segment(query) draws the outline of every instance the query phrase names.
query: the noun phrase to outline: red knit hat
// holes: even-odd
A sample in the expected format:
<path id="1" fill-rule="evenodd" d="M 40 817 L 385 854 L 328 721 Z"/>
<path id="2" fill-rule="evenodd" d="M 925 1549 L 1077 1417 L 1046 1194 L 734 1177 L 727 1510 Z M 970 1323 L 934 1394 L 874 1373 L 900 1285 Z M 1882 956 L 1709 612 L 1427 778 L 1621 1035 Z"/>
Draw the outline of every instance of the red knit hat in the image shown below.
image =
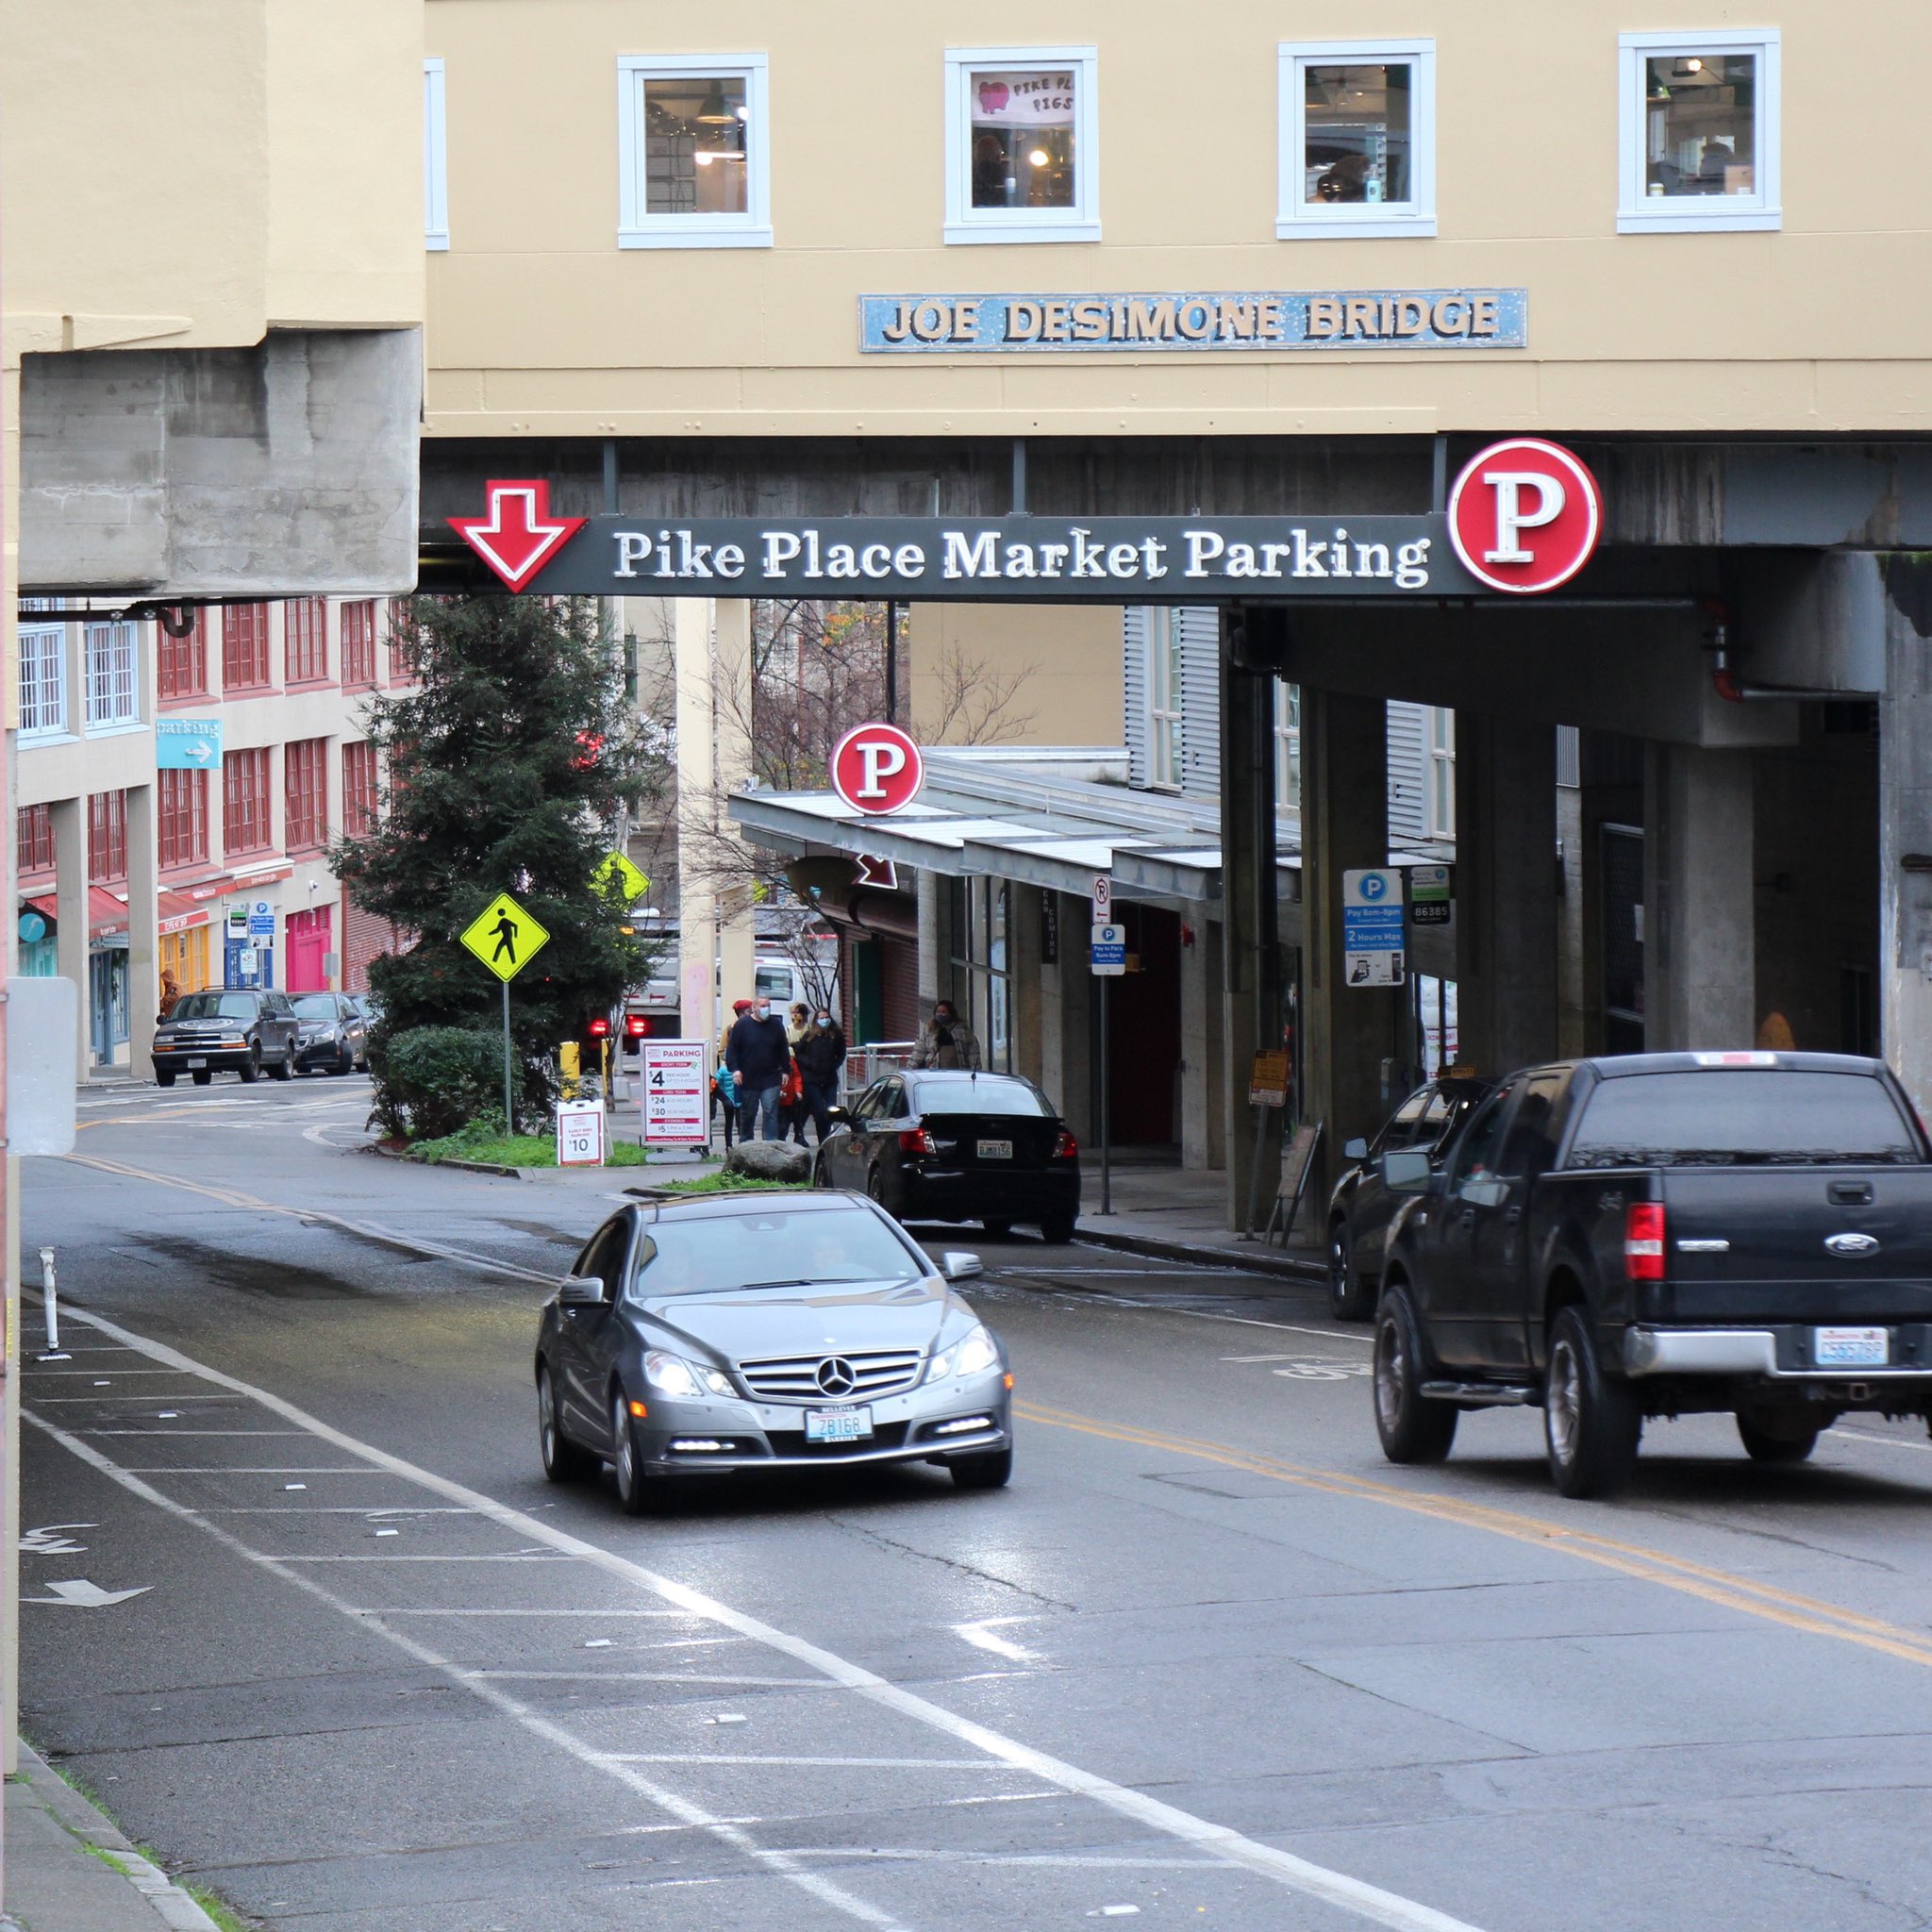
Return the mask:
<path id="1" fill-rule="evenodd" d="M 749 999 L 741 998 L 733 1003 L 733 1012 L 741 1014 L 752 1009 L 754 1002 Z"/>

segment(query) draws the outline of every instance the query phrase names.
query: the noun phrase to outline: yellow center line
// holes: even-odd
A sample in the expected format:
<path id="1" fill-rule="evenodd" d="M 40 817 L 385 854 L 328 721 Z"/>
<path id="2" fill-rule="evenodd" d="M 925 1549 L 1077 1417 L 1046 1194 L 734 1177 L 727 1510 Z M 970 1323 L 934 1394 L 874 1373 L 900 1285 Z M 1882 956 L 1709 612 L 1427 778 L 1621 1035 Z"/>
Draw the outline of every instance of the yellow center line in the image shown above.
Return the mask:
<path id="1" fill-rule="evenodd" d="M 1013 1412 L 1023 1420 L 1235 1468 L 1320 1493 L 1373 1503 L 1538 1547 L 1555 1548 L 1588 1562 L 1786 1627 L 1839 1640 L 1923 1666 L 1932 1666 L 1932 1633 L 1921 1632 L 1659 1551 L 1491 1506 L 1411 1491 L 1335 1471 L 1308 1467 L 1225 1445 L 1122 1424 L 1026 1401 L 1016 1401 Z"/>

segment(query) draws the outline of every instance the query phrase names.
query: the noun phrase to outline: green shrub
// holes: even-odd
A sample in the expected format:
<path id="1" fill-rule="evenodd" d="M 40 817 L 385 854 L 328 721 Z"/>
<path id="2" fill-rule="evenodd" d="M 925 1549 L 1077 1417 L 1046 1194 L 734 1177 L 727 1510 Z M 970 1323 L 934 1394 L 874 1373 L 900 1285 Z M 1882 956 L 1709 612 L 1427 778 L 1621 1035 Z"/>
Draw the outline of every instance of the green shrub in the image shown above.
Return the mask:
<path id="1" fill-rule="evenodd" d="M 503 1048 L 501 1035 L 469 1026 L 421 1026 L 385 1038 L 380 1027 L 370 1041 L 369 1055 L 375 1088 L 375 1118 L 390 1135 L 416 1140 L 443 1138 L 488 1114 L 500 1124 L 503 1090 Z"/>

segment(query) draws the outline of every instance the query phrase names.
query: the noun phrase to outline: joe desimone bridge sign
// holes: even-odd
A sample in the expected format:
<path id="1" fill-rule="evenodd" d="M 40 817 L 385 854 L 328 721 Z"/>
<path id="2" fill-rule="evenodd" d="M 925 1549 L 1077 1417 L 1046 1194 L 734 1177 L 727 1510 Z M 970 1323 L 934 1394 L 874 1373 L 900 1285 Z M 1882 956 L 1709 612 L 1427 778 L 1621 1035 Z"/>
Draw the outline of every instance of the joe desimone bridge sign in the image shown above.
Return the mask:
<path id="1" fill-rule="evenodd" d="M 1574 458 L 1556 445 L 1522 439 L 1493 446 L 1463 470 L 1444 514 L 1342 518 L 1259 517 L 750 518 L 679 520 L 553 517 L 543 479 L 491 481 L 486 514 L 449 522 L 509 590 L 542 594 L 778 597 L 856 600 L 1174 603 L 1338 596 L 1450 596 L 1545 591 L 1576 572 L 1593 548 L 1601 520 L 1593 481 Z"/>

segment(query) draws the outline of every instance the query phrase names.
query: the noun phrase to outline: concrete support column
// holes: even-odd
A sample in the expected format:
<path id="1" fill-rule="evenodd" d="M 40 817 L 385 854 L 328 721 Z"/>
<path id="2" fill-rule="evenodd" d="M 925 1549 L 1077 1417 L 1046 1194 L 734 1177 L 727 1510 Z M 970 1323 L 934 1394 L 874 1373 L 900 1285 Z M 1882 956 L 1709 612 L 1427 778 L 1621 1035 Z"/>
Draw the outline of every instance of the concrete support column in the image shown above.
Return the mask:
<path id="1" fill-rule="evenodd" d="M 1756 1038 L 1753 764 L 1750 751 L 1651 743 L 1645 747 L 1644 944 L 1645 1046 L 1651 1050 L 1750 1048 Z"/>
<path id="2" fill-rule="evenodd" d="M 151 1049 L 158 1001 L 157 870 L 158 866 L 156 786 L 130 786 L 125 792 L 127 869 L 129 1070 L 131 1078 L 143 1081 L 152 1077 Z"/>
<path id="3" fill-rule="evenodd" d="M 1084 940 L 1091 909 L 1086 901 L 1068 894 L 1056 894 L 1059 935 L 1058 963 L 1041 967 L 1041 1085 L 1083 1146 L 1095 1140 L 1091 1009 L 1092 983 Z"/>
<path id="4" fill-rule="evenodd" d="M 1484 1074 L 1496 1074 L 1555 1056 L 1557 1050 L 1557 909 L 1555 731 L 1548 724 L 1520 723 L 1458 710 L 1456 720 L 1457 808 L 1456 928 L 1459 1058 Z"/>
<path id="5" fill-rule="evenodd" d="M 57 955 L 59 974 L 75 983 L 80 1022 L 77 1034 L 75 1073 L 76 1084 L 86 1084 L 92 1061 L 90 1007 L 88 859 L 85 797 L 75 797 L 53 802 L 50 810 L 56 855 Z"/>
<path id="6" fill-rule="evenodd" d="M 1222 955 L 1219 922 L 1183 918 L 1184 932 L 1192 932 L 1191 945 L 1184 941 L 1180 955 L 1180 989 L 1182 1049 L 1180 1125 L 1183 1169 L 1213 1171 L 1224 1165 L 1226 1126 L 1224 1112 L 1225 1076 L 1222 1045 Z"/>
<path id="7" fill-rule="evenodd" d="M 1932 855 L 1932 643 L 1896 606 L 1888 602 L 1886 615 L 1884 694 L 1880 703 L 1879 758 L 1880 946 L 1880 1047 L 1923 1118 L 1932 1117 L 1932 869 L 1926 869 Z"/>
<path id="8" fill-rule="evenodd" d="M 1229 1228 L 1247 1225 L 1255 1163 L 1256 1115 L 1245 1103 L 1253 1053 L 1280 1044 L 1282 1006 L 1276 911 L 1273 728 L 1274 678 L 1238 668 L 1245 650 L 1229 633 L 1238 627 L 1282 621 L 1278 612 L 1224 608 L 1220 676 L 1221 711 L 1222 845 L 1224 915 L 1224 1093 Z M 1261 1152 L 1262 1201 L 1272 1200 L 1271 1179 L 1278 1174 L 1279 1115 L 1271 1114 L 1268 1145 Z M 1265 1220 L 1265 1207 L 1254 1218 Z"/>
<path id="9" fill-rule="evenodd" d="M 1302 816 L 1304 955 L 1302 1028 L 1306 1121 L 1325 1123 L 1320 1169 L 1309 1196 L 1321 1209 L 1342 1163 L 1341 1149 L 1349 1139 L 1374 1133 L 1386 1110 L 1382 1062 L 1397 1053 L 1408 990 L 1347 987 L 1342 978 L 1342 897 L 1344 871 L 1384 866 L 1388 856 L 1386 708 L 1381 700 L 1347 696 L 1302 687 Z"/>
<path id="10" fill-rule="evenodd" d="M 1010 1025 L 1013 1035 L 1013 1071 L 1040 1083 L 1042 1076 L 1041 1032 L 1041 888 L 1013 881 L 1008 887 Z"/>

